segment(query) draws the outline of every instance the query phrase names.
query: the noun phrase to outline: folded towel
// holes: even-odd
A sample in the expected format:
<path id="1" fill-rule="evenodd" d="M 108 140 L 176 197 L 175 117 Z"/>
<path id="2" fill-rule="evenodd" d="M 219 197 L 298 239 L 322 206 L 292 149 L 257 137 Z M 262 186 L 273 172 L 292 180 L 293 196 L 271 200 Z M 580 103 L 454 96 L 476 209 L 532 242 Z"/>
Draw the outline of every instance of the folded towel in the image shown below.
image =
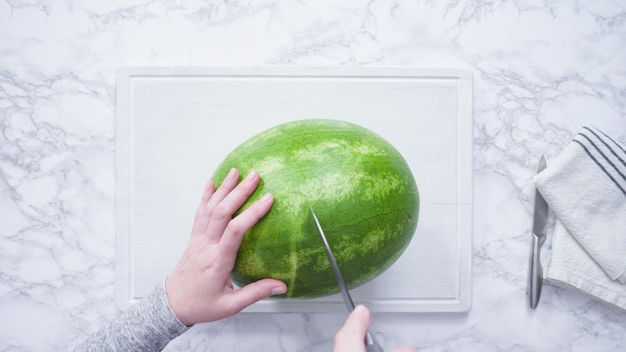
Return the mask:
<path id="1" fill-rule="evenodd" d="M 626 311 L 626 285 L 620 283 L 609 278 L 599 265 L 594 261 L 566 229 L 562 223 L 557 218 L 552 235 L 552 250 L 544 266 L 544 280 L 553 285 L 576 290 L 622 309 Z"/>
<path id="2" fill-rule="evenodd" d="M 565 229 L 580 246 L 587 256 L 599 266 L 607 275 L 601 279 L 615 280 L 619 284 L 626 284 L 626 147 L 596 128 L 584 127 L 558 157 L 549 163 L 548 167 L 534 178 L 535 184 Z M 558 248 L 560 242 L 552 243 L 553 255 L 571 247 Z M 591 264 L 587 261 L 581 260 L 579 270 L 585 270 L 584 267 Z M 559 261 L 552 260 L 549 266 L 557 266 Z M 548 271 L 555 272 L 558 267 L 552 267 Z M 624 292 L 626 292 L 626 285 L 622 285 Z"/>

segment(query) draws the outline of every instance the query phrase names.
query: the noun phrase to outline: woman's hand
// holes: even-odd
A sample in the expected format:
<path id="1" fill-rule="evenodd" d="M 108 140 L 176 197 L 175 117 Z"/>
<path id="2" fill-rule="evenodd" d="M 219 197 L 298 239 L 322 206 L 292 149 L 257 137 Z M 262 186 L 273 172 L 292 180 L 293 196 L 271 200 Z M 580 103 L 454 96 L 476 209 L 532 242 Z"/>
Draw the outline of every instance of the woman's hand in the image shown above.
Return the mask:
<path id="1" fill-rule="evenodd" d="M 171 306 L 179 320 L 188 326 L 198 323 L 216 321 L 233 315 L 250 305 L 272 295 L 285 293 L 287 289 L 283 282 L 271 279 L 264 279 L 250 284 L 240 289 L 234 289 L 230 279 L 230 274 L 234 266 L 236 255 L 245 233 L 270 210 L 274 199 L 270 193 L 266 194 L 235 218 L 231 217 L 244 203 L 257 187 L 260 175 L 254 171 L 238 184 L 239 176 L 238 170 L 232 169 L 217 191 L 212 181 L 207 184 L 196 213 L 191 235 L 187 248 L 177 264 L 166 280 L 166 291 Z"/>
<path id="2" fill-rule="evenodd" d="M 365 352 L 365 339 L 370 323 L 370 312 L 365 306 L 359 305 L 351 312 L 342 328 L 337 332 L 334 343 L 334 352 Z M 394 349 L 392 352 L 417 352 L 414 348 L 405 347 L 405 348 Z"/>

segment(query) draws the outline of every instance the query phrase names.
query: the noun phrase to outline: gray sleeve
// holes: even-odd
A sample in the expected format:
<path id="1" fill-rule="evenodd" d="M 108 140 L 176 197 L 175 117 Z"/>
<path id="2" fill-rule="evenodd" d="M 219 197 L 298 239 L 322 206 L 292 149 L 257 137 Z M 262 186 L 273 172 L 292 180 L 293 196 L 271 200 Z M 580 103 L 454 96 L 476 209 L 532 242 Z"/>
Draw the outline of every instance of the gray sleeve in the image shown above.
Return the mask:
<path id="1" fill-rule="evenodd" d="M 188 327 L 181 323 L 175 315 L 168 301 L 164 281 L 155 288 L 151 294 L 132 306 L 118 318 L 89 338 L 75 349 L 74 352 L 93 351 L 160 351 L 173 339 L 186 331 Z"/>

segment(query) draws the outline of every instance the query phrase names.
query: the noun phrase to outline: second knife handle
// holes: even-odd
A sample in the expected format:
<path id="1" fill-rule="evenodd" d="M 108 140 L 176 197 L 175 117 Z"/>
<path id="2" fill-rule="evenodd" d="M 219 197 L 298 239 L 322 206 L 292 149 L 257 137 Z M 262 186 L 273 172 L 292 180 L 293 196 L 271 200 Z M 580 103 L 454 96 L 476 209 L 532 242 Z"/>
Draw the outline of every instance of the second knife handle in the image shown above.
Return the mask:
<path id="1" fill-rule="evenodd" d="M 529 285 L 529 293 L 530 307 L 534 310 L 537 306 L 541 295 L 543 276 L 540 258 L 540 241 L 538 237 L 532 234 L 531 257 L 530 262 Z"/>

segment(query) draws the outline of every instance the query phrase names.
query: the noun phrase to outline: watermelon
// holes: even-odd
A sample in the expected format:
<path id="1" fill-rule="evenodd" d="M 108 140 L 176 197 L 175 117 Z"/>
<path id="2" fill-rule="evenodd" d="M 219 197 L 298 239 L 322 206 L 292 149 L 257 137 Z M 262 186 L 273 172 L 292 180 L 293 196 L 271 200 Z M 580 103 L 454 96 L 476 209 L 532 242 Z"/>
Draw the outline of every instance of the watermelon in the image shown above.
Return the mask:
<path id="1" fill-rule="evenodd" d="M 243 210 L 267 192 L 271 192 L 275 199 L 271 211 L 247 232 L 240 247 L 231 277 L 234 283 L 241 286 L 263 278 L 275 278 L 286 283 L 288 290 L 281 298 L 311 298 L 335 293 L 339 291 L 310 211 L 310 206 L 315 210 L 346 282 L 352 288 L 370 281 L 391 266 L 406 249 L 416 229 L 419 209 L 419 193 L 411 170 L 402 156 L 393 146 L 376 134 L 360 126 L 342 121 L 323 120 L 301 120 L 278 125 L 251 138 L 233 150 L 217 168 L 212 178 L 217 181 L 223 180 L 231 168 L 238 168 L 243 176 L 256 169 L 261 177 L 258 188 L 238 212 Z"/>

